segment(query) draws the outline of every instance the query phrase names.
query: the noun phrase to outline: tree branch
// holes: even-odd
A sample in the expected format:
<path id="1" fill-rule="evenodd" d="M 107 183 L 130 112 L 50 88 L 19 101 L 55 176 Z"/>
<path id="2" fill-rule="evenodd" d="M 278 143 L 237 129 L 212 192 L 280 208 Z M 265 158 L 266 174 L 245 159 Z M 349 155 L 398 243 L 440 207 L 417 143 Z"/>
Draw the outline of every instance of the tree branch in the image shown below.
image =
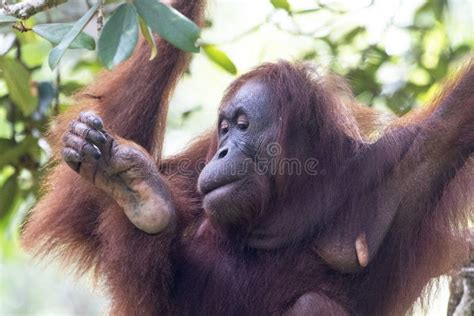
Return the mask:
<path id="1" fill-rule="evenodd" d="M 474 307 L 474 230 L 471 230 L 470 237 L 471 248 L 470 249 L 470 258 L 458 275 L 453 276 L 450 286 L 450 296 L 447 315 L 451 316 L 456 316 L 471 315 Z"/>
<path id="2" fill-rule="evenodd" d="M 55 7 L 68 1 L 69 0 L 26 0 L 19 3 L 9 5 L 3 0 L 0 10 L 0 14 L 16 17 L 22 19 L 27 19 L 35 14 L 49 9 Z"/>

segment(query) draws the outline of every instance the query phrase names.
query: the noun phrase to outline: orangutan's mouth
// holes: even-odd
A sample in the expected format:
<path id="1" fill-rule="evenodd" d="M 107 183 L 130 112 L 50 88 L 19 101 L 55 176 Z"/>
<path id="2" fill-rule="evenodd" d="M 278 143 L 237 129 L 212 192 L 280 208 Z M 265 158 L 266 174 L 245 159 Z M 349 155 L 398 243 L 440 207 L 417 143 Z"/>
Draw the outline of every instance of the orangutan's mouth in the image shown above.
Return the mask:
<path id="1" fill-rule="evenodd" d="M 237 182 L 239 182 L 244 179 L 240 177 L 230 177 L 223 179 L 220 181 L 210 181 L 207 183 L 203 185 L 201 185 L 200 190 L 203 195 L 207 195 L 212 192 L 217 190 L 224 189 L 230 186 L 231 186 Z"/>

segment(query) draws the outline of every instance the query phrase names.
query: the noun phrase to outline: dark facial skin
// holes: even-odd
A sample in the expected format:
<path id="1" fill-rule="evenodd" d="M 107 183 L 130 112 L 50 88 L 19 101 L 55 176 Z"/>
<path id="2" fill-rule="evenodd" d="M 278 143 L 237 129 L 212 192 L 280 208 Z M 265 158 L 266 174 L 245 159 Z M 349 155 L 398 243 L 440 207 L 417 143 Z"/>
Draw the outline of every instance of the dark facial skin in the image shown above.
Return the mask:
<path id="1" fill-rule="evenodd" d="M 263 214 L 270 198 L 270 191 L 271 175 L 257 168 L 257 161 L 263 162 L 270 157 L 266 150 L 268 144 L 275 140 L 279 122 L 275 114 L 274 105 L 270 103 L 269 90 L 262 84 L 255 81 L 249 81 L 242 86 L 228 103 L 224 104 L 219 114 L 218 127 L 219 146 L 215 155 L 202 171 L 198 181 L 198 189 L 204 195 L 203 206 L 212 223 L 221 228 L 246 225 L 247 231 L 252 230 L 250 226 L 257 218 Z"/>

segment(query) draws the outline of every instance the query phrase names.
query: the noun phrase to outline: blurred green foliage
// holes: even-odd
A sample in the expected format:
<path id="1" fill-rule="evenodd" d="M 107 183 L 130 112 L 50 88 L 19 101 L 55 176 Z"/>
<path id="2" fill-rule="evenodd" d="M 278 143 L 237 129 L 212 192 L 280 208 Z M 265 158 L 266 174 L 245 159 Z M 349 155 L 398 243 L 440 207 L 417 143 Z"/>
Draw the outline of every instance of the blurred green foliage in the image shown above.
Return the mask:
<path id="1" fill-rule="evenodd" d="M 350 80 L 355 95 L 361 102 L 379 107 L 385 107 L 397 115 L 401 115 L 432 97 L 442 80 L 471 53 L 474 43 L 474 37 L 458 37 L 449 32 L 447 20 L 451 9 L 447 0 L 427 0 L 419 5 L 412 17 L 398 25 L 394 20 L 388 21 L 385 30 L 404 40 L 405 49 L 397 50 L 402 43 L 373 42 L 366 26 L 359 23 L 347 23 L 336 32 L 326 31 L 324 27 L 310 29 L 311 21 L 316 20 L 315 16 L 322 16 L 335 23 L 344 19 L 350 12 L 341 6 L 314 1 L 312 7 L 294 10 L 292 1 L 268 1 L 271 8 L 267 18 L 261 23 L 232 38 L 231 42 L 243 38 L 270 24 L 279 30 L 307 41 L 310 45 L 299 53 L 298 59 L 326 65 L 328 69 L 344 76 Z M 95 55 L 84 50 L 69 55 L 53 73 L 45 66 L 52 47 L 44 38 L 56 45 L 62 40 L 75 23 L 88 9 L 87 4 L 82 7 L 76 4 L 74 10 L 58 13 L 41 13 L 22 23 L 24 30 L 0 23 L 0 242 L 2 259 L 15 258 L 17 252 L 19 228 L 27 212 L 37 199 L 40 178 L 51 151 L 44 137 L 51 118 L 73 104 L 71 96 L 86 85 L 102 68 Z M 140 22 L 140 30 L 152 47 L 154 43 L 149 35 L 150 31 L 164 30 L 169 35 L 190 50 L 189 43 L 184 40 L 180 42 L 174 29 L 153 21 L 146 14 L 135 22 L 135 8 L 129 5 L 114 13 L 117 1 L 112 1 L 110 15 L 132 12 L 131 23 Z M 239 60 L 233 60 L 219 48 L 218 43 L 201 39 L 202 53 L 219 68 L 233 76 L 239 73 Z M 112 23 L 108 28 L 106 24 L 98 44 L 105 42 L 112 51 L 103 52 L 106 66 L 112 66 L 128 57 L 134 48 L 126 47 L 124 56 L 117 56 L 118 52 L 123 52 L 120 34 L 112 31 Z M 94 49 L 95 43 L 89 35 L 83 34 L 71 42 L 78 47 Z M 203 108 L 199 105 L 181 113 L 181 120 L 188 120 L 193 112 L 200 112 Z M 285 15 L 285 23 L 275 22 L 275 16 Z M 214 26 L 211 15 L 203 31 Z M 150 49 L 152 58 L 159 53 Z M 306 28 L 298 27 L 305 21 Z M 63 23 L 61 27 L 50 23 Z M 111 41 L 117 44 L 111 48 Z M 111 23 L 118 22 L 112 18 Z"/>

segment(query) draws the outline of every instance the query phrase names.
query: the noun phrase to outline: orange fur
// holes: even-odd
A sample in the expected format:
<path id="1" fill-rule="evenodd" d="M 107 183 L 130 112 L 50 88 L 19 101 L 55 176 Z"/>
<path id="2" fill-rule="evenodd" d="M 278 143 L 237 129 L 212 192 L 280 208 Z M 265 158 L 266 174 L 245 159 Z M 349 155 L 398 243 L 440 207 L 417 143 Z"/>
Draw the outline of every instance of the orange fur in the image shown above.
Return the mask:
<path id="1" fill-rule="evenodd" d="M 78 105 L 59 116 L 52 126 L 49 138 L 55 149 L 55 155 L 39 201 L 25 224 L 22 238 L 25 247 L 40 256 L 54 254 L 69 264 L 75 263 L 79 273 L 92 270 L 105 281 L 110 292 L 113 315 L 137 315 L 168 314 L 177 307 L 173 301 L 176 267 L 173 263 L 176 247 L 184 245 L 210 262 L 220 264 L 229 258 L 218 252 L 206 252 L 208 245 L 214 246 L 217 237 L 204 229 L 201 198 L 196 189 L 199 163 L 205 163 L 216 150 L 217 142 L 214 130 L 202 135 L 181 154 L 165 159 L 161 155 L 169 98 L 189 59 L 187 54 L 159 39 L 157 60 L 148 61 L 149 47 L 142 41 L 133 57 L 115 70 L 101 75 L 96 82 L 78 96 Z M 415 212 L 426 208 L 415 201 L 404 201 L 414 213 L 397 215 L 374 262 L 369 264 L 365 272 L 353 276 L 329 270 L 326 263 L 309 248 L 297 248 L 283 251 L 280 255 L 262 254 L 263 270 L 249 272 L 243 268 L 244 256 L 235 258 L 238 269 L 224 274 L 237 285 L 252 283 L 234 271 L 248 272 L 248 276 L 260 282 L 261 288 L 246 287 L 262 295 L 262 300 L 272 306 L 281 298 L 289 307 L 301 291 L 319 289 L 325 293 L 312 296 L 334 298 L 339 303 L 327 302 L 326 306 L 342 305 L 349 310 L 378 312 L 384 314 L 400 314 L 405 312 L 421 294 L 430 279 L 446 272 L 466 256 L 466 244 L 458 233 L 472 215 L 472 163 L 463 158 L 464 165 L 442 190 L 442 195 L 429 213 Z M 419 115 L 399 120 L 391 117 L 381 118 L 374 111 L 356 103 L 349 94 L 343 96 L 334 81 L 316 82 L 309 79 L 305 68 L 282 62 L 263 66 L 237 80 L 230 88 L 225 99 L 230 97 L 244 83 L 253 78 L 262 78 L 272 84 L 278 94 L 298 104 L 304 104 L 296 114 L 283 109 L 285 119 L 298 121 L 288 128 L 300 127 L 304 133 L 316 124 L 325 133 L 328 148 L 333 149 L 338 163 L 343 160 L 344 144 L 331 142 L 337 137 L 349 137 L 363 145 L 375 142 L 391 131 L 424 123 L 435 114 L 447 119 L 448 127 L 438 120 L 432 128 L 444 143 L 462 138 L 463 146 L 471 150 L 474 139 L 472 124 L 474 117 L 472 85 L 474 68 L 471 64 L 457 82 L 448 87 L 433 107 Z M 105 125 L 113 133 L 137 143 L 152 153 L 171 188 L 178 215 L 176 232 L 169 231 L 149 236 L 132 225 L 116 203 L 61 163 L 59 153 L 61 137 L 69 122 L 85 109 L 96 111 L 104 120 Z M 201 25 L 205 5 L 200 0 L 182 1 L 176 3 L 177 9 Z M 278 268 L 278 259 L 291 264 L 295 271 L 300 271 L 305 278 L 287 281 Z M 203 307 L 227 306 L 241 297 L 236 295 L 227 297 L 216 289 L 210 289 L 215 304 Z M 402 158 L 394 155 L 388 151 L 404 142 L 395 138 L 393 147 L 374 159 L 374 165 L 387 157 L 401 162 Z M 273 279 L 285 291 L 271 288 L 279 293 L 271 296 L 264 290 Z M 178 164 L 185 157 L 190 163 L 178 171 Z M 260 297 L 249 297 L 258 311 Z M 304 185 L 296 188 L 285 187 L 296 195 Z M 364 215 L 350 213 L 361 223 Z M 440 162 L 451 160 L 441 152 Z M 399 181 L 395 189 L 403 189 L 404 181 Z M 294 151 L 306 151 L 300 143 Z M 318 100 L 318 108 L 312 108 L 314 99 Z M 455 124 L 469 127 L 460 131 Z M 330 220 L 325 217 L 323 225 L 329 225 Z M 212 280 L 227 290 L 227 285 Z M 192 241 L 204 239 L 204 245 Z M 435 198 L 436 194 L 429 190 L 430 197 Z M 311 121 L 306 118 L 312 115 L 316 117 Z M 283 274 L 294 271 L 288 268 Z M 289 299 L 283 295 L 295 295 Z M 220 267 L 211 266 L 218 272 Z M 326 157 L 334 152 L 325 152 Z"/>

